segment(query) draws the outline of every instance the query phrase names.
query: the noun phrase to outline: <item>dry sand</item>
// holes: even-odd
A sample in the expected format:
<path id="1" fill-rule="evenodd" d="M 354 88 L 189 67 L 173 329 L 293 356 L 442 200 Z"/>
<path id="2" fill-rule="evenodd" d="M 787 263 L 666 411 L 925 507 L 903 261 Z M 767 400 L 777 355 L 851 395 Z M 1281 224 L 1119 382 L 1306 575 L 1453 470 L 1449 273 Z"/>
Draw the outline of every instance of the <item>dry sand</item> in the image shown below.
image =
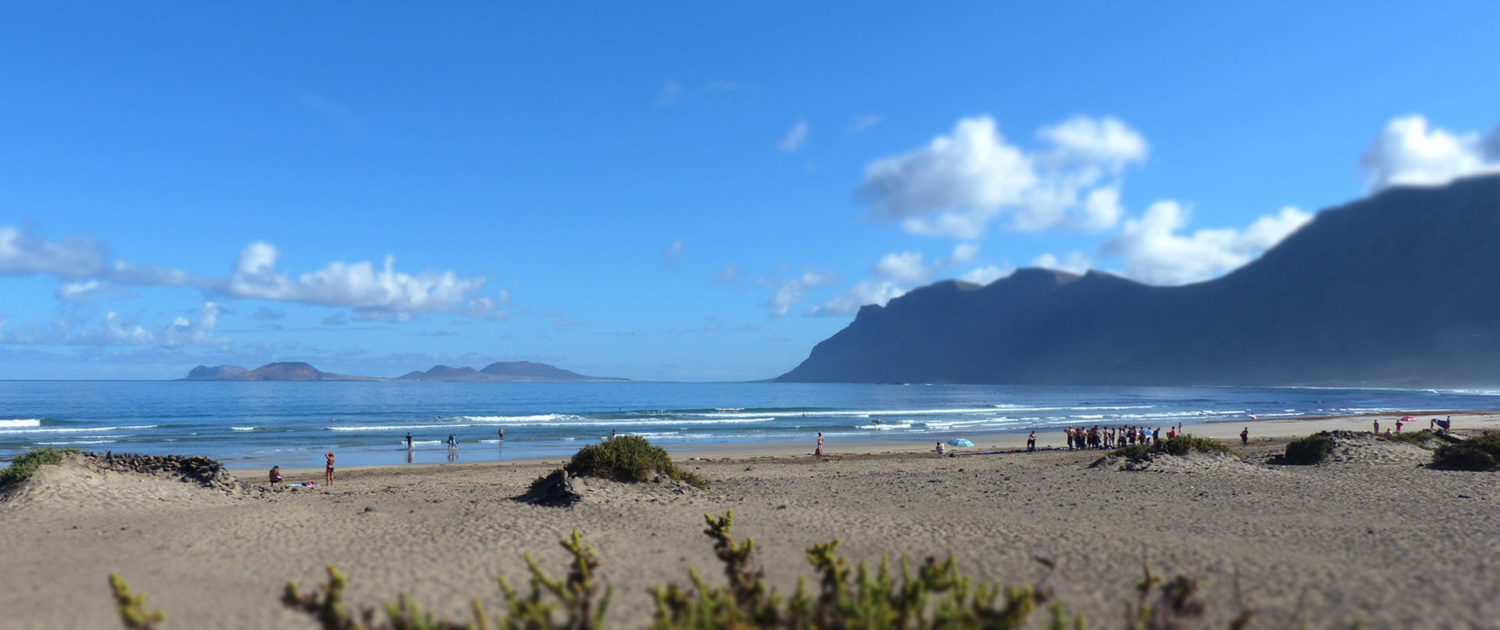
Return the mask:
<path id="1" fill-rule="evenodd" d="M 43 467 L 29 487 L 0 503 L 0 626 L 7 628 L 117 628 L 105 577 L 115 570 L 168 614 L 168 628 L 313 628 L 313 622 L 278 605 L 285 581 L 321 584 L 324 564 L 336 564 L 351 576 L 351 601 L 376 604 L 404 592 L 452 617 L 466 616 L 469 598 L 479 596 L 498 611 L 494 575 L 524 583 L 526 549 L 557 574 L 566 556 L 556 543 L 576 527 L 599 550 L 604 578 L 618 587 L 609 618 L 616 627 L 641 627 L 650 617 L 647 585 L 685 580 L 689 566 L 719 576 L 702 524 L 702 514 L 734 510 L 736 535 L 754 537 L 773 585 L 787 593 L 808 569 L 803 550 L 836 537 L 853 560 L 877 561 L 882 554 L 955 555 L 963 568 L 979 577 L 1017 583 L 1046 579 L 1066 602 L 1087 612 L 1096 627 L 1120 627 L 1120 612 L 1146 561 L 1163 572 L 1198 575 L 1211 603 L 1211 619 L 1222 626 L 1242 602 L 1257 612 L 1256 628 L 1343 627 L 1360 618 L 1373 628 L 1500 628 L 1500 473 L 1447 472 L 1420 468 L 1428 453 L 1405 445 L 1359 439 L 1342 446 L 1331 462 L 1310 468 L 1268 465 L 1288 437 L 1333 427 L 1369 431 L 1370 418 L 1254 423 L 1245 461 L 1202 458 L 1164 463 L 1136 472 L 1089 466 L 1099 453 L 1061 451 L 938 458 L 914 445 L 829 443 L 830 458 L 813 458 L 788 445 L 684 455 L 679 460 L 711 482 L 709 490 L 687 490 L 668 484 L 625 485 L 595 480 L 583 482 L 585 502 L 567 509 L 534 507 L 509 500 L 559 462 L 387 467 L 341 470 L 334 488 L 232 496 L 174 481 L 86 470 L 79 466 Z M 1496 415 L 1454 416 L 1462 430 L 1500 426 Z M 1239 424 L 1193 426 L 1191 433 L 1238 439 Z M 321 470 L 290 471 L 290 481 L 321 480 Z M 1017 445 L 1009 436 L 978 441 L 981 449 Z M 1050 577 L 1038 555 L 1059 565 Z M 1056 434 L 1041 436 L 1043 445 L 1060 443 Z M 851 454 L 905 448 L 907 453 Z M 245 483 L 265 485 L 258 473 Z"/>

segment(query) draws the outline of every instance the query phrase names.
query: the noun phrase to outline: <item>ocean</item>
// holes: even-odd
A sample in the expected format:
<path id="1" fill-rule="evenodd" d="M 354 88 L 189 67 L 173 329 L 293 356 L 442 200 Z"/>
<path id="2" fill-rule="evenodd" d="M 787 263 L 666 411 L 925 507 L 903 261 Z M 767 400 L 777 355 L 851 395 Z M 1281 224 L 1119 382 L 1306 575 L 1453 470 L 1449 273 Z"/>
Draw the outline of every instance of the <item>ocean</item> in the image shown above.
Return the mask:
<path id="1" fill-rule="evenodd" d="M 841 439 L 900 440 L 970 438 L 996 433 L 1059 430 L 1065 426 L 1160 426 L 1318 416 L 1429 411 L 1491 410 L 1500 405 L 1500 391 L 1197 387 L 1115 387 L 733 383 L 642 383 L 200 382 L 162 381 L 0 381 L 0 461 L 42 446 L 148 454 L 206 455 L 234 467 L 321 467 L 323 452 L 336 451 L 340 465 L 395 465 L 562 457 L 612 432 L 642 435 L 672 451 L 723 444 L 806 441 L 810 450 L 817 431 L 833 445 Z M 451 433 L 459 448 L 444 445 Z M 404 447 L 409 432 L 415 448 Z"/>

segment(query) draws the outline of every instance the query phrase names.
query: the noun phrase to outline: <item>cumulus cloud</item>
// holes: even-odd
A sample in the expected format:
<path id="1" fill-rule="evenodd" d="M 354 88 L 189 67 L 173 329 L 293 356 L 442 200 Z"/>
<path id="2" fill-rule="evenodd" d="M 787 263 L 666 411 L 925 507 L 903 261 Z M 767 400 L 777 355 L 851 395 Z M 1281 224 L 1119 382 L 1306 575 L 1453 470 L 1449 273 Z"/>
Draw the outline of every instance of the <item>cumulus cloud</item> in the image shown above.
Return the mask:
<path id="1" fill-rule="evenodd" d="M 837 280 L 834 276 L 816 271 L 808 270 L 795 277 L 779 280 L 762 280 L 759 284 L 773 288 L 772 296 L 768 299 L 767 304 L 771 310 L 771 317 L 785 317 L 795 305 L 803 301 L 809 289 L 835 284 Z"/>
<path id="2" fill-rule="evenodd" d="M 947 267 L 970 261 L 979 253 L 979 245 L 972 243 L 959 243 L 954 248 L 951 254 L 947 257 L 939 261 L 940 266 Z"/>
<path id="3" fill-rule="evenodd" d="M 791 153 L 798 151 L 806 144 L 809 132 L 809 125 L 805 119 L 798 119 L 777 144 L 778 149 L 784 152 Z"/>
<path id="4" fill-rule="evenodd" d="M 1393 118 L 1362 157 L 1361 164 L 1367 174 L 1369 189 L 1376 190 L 1394 185 L 1441 185 L 1461 176 L 1500 171 L 1500 124 L 1485 137 L 1477 132 L 1457 133 L 1433 126 L 1422 115 Z"/>
<path id="5" fill-rule="evenodd" d="M 964 274 L 960 279 L 964 281 L 982 285 L 987 285 L 994 281 L 1007 276 L 1013 273 L 1014 269 L 1010 267 L 1001 267 L 993 265 L 986 266 L 974 269 Z"/>
<path id="6" fill-rule="evenodd" d="M 959 238 L 979 238 L 994 219 L 1008 215 L 1010 229 L 1033 231 L 1060 228 L 1099 230 L 1113 228 L 1119 218 L 1117 178 L 1124 167 L 1144 160 L 1150 148 L 1143 136 L 1118 119 L 1075 117 L 1037 133 L 1046 147 L 1031 153 L 1005 140 L 993 118 L 984 116 L 961 119 L 949 134 L 938 136 L 920 149 L 869 163 L 857 195 L 870 204 L 872 219 L 898 221 L 908 233 Z"/>
<path id="7" fill-rule="evenodd" d="M 823 305 L 808 312 L 809 316 L 849 316 L 856 315 L 862 306 L 873 304 L 883 306 L 891 300 L 903 295 L 907 291 L 892 280 L 867 280 L 836 296 Z"/>
<path id="8" fill-rule="evenodd" d="M 927 282 L 931 276 L 931 271 L 924 262 L 924 256 L 921 252 L 907 251 L 905 252 L 887 254 L 875 266 L 875 272 L 884 277 L 894 281 L 914 284 Z"/>
<path id="9" fill-rule="evenodd" d="M 29 232 L 14 227 L 0 226 L 0 274 L 47 274 L 70 278 L 97 275 L 104 269 L 108 258 L 107 246 L 103 242 L 87 237 L 70 237 L 62 241 L 50 241 Z"/>
<path id="10" fill-rule="evenodd" d="M 1127 220 L 1118 235 L 1105 244 L 1106 254 L 1120 256 L 1124 263 L 1124 275 L 1150 284 L 1177 285 L 1206 280 L 1246 264 L 1310 220 L 1312 216 L 1294 207 L 1285 207 L 1279 213 L 1259 218 L 1243 231 L 1230 228 L 1199 230 L 1190 234 L 1179 233 L 1187 224 L 1189 210 L 1177 201 L 1166 200 L 1153 203 L 1141 218 Z"/>
<path id="11" fill-rule="evenodd" d="M 191 346 L 228 346 L 232 341 L 214 333 L 221 307 L 213 302 L 205 302 L 196 321 L 179 315 L 167 326 L 149 328 L 134 318 L 112 310 L 105 313 L 102 321 L 90 321 L 91 316 L 80 317 L 76 314 L 59 319 L 47 325 L 31 325 L 0 331 L 0 343 L 22 345 L 79 346 L 144 346 L 173 349 Z"/>
<path id="12" fill-rule="evenodd" d="M 1032 266 L 1041 268 L 1065 271 L 1077 274 L 1082 274 L 1088 271 L 1091 265 L 1089 258 L 1081 252 L 1073 251 L 1065 258 L 1060 258 L 1050 253 L 1044 253 L 1032 261 Z"/>
<path id="13" fill-rule="evenodd" d="M 485 277 L 461 277 L 451 271 L 414 274 L 396 271 L 394 256 L 387 256 L 379 269 L 371 262 L 332 262 L 313 272 L 293 276 L 276 268 L 282 252 L 267 242 L 253 242 L 242 251 L 229 276 L 203 276 L 180 269 L 138 264 L 120 260 L 111 263 L 104 243 L 85 237 L 74 237 L 61 241 L 49 241 L 13 227 L 0 226 L 0 275 L 46 274 L 76 280 L 62 285 L 55 294 L 60 299 L 73 301 L 98 297 L 118 285 L 139 286 L 192 287 L 232 297 L 283 301 L 384 313 L 459 312 L 483 317 L 487 314 L 474 311 L 474 295 L 485 286 Z"/>

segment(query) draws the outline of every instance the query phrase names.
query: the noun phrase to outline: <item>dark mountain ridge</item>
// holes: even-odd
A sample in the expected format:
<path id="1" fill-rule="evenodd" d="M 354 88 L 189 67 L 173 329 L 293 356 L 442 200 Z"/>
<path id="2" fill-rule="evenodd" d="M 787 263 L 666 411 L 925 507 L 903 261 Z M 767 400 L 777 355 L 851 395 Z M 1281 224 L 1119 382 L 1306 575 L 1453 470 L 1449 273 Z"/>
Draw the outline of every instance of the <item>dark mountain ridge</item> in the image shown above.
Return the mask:
<path id="1" fill-rule="evenodd" d="M 1159 288 L 1096 271 L 1082 275 L 1028 268 L 984 287 L 950 280 L 919 288 L 882 306 L 865 306 L 849 326 L 816 346 L 805 362 L 775 380 L 806 382 L 874 382 L 1161 385 L 1479 386 L 1500 384 L 1500 175 L 1463 179 L 1442 187 L 1389 189 L 1369 198 L 1325 211 L 1256 260 L 1221 278 L 1192 285 Z"/>
<path id="2" fill-rule="evenodd" d="M 439 364 L 426 371 L 414 371 L 395 379 L 377 377 L 346 375 L 323 372 L 304 362 L 275 362 L 250 370 L 239 366 L 223 365 L 214 367 L 198 366 L 192 369 L 185 380 L 240 381 L 385 381 L 398 380 L 417 381 L 534 382 L 620 382 L 628 379 L 587 376 L 546 364 L 521 361 L 492 363 L 481 371 L 470 367 L 457 368 Z"/>

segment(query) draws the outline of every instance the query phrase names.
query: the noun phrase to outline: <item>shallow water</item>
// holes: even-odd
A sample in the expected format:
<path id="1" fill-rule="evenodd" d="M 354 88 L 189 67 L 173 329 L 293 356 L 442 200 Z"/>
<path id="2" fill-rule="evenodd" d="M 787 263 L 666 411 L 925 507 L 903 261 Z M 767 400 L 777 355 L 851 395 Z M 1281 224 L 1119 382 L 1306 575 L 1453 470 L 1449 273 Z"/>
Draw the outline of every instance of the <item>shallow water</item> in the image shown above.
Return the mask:
<path id="1" fill-rule="evenodd" d="M 729 383 L 528 383 L 61 381 L 0 381 L 0 460 L 41 445 L 152 454 L 207 455 L 237 468 L 275 464 L 292 467 L 321 467 L 323 451 L 336 451 L 340 465 L 466 462 L 563 456 L 614 431 L 642 435 L 672 450 L 730 443 L 809 441 L 820 430 L 831 440 L 854 436 L 863 439 L 946 439 L 990 433 L 1056 429 L 1070 425 L 1142 425 L 1150 427 L 1208 422 L 1371 413 L 1495 409 L 1500 392 L 1367 389 L 1184 387 L 1175 388 L 1028 386 Z M 450 433 L 460 444 L 454 451 L 443 445 Z M 404 447 L 409 432 L 415 448 Z"/>

